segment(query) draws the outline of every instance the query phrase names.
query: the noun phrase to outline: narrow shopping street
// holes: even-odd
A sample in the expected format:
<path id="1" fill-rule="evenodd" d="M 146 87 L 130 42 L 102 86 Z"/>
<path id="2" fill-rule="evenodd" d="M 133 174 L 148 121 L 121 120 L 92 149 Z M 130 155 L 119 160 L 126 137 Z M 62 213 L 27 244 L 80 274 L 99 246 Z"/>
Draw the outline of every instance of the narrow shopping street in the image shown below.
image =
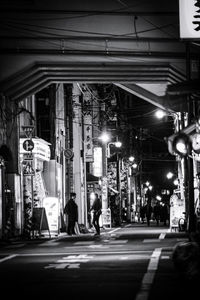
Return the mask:
<path id="1" fill-rule="evenodd" d="M 157 226 L 153 221 L 149 227 L 144 224 L 126 224 L 122 227 L 106 229 L 101 228 L 101 237 L 94 237 L 93 233 L 82 234 L 75 236 L 69 236 L 64 233 L 57 237 L 52 239 L 46 238 L 26 241 L 22 240 L 15 241 L 2 245 L 0 249 L 0 268 L 2 292 L 7 296 L 13 296 L 25 299 L 30 296 L 33 297 L 47 297 L 53 299 L 59 296 L 69 296 L 75 299 L 89 299 L 95 296 L 98 299 L 136 299 L 134 300 L 147 299 L 153 300 L 162 299 L 179 299 L 189 292 L 187 286 L 182 285 L 182 281 L 180 276 L 174 266 L 172 259 L 172 252 L 177 243 L 188 242 L 188 235 L 184 232 L 171 232 L 168 227 Z M 7 284 L 13 287 L 8 289 Z"/>
<path id="2" fill-rule="evenodd" d="M 0 3 L 0 181 L 0 272 L 1 298 L 59 300 L 63 299 L 82 300 L 178 300 L 199 298 L 200 270 L 200 53 L 200 0 L 139 0 L 74 0 L 40 1 L 8 0 Z"/>

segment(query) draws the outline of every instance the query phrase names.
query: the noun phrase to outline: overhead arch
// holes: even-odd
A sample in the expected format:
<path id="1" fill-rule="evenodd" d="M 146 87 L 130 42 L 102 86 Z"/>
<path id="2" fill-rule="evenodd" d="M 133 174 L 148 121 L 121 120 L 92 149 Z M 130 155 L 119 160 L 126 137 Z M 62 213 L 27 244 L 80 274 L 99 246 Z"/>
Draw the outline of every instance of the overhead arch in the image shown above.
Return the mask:
<path id="1" fill-rule="evenodd" d="M 53 83 L 71 83 L 75 82 L 94 83 L 114 83 L 123 88 L 123 84 L 131 84 L 134 90 L 134 85 L 137 90 L 137 96 L 139 96 L 137 84 L 162 84 L 167 87 L 168 84 L 180 82 L 184 79 L 184 75 L 179 72 L 176 68 L 168 63 L 159 63 L 155 64 L 149 63 L 94 63 L 51 63 L 47 62 L 39 63 L 36 62 L 23 70 L 15 74 L 5 81 L 0 85 L 1 91 L 4 95 L 14 101 L 18 101 L 34 94 L 44 88 Z M 159 108 L 163 103 L 162 97 L 153 96 L 155 104 L 157 103 Z M 145 98 L 148 102 L 148 94 Z M 139 91 L 144 90 L 140 87 Z M 144 99 L 143 93 L 142 94 L 142 99 Z"/>

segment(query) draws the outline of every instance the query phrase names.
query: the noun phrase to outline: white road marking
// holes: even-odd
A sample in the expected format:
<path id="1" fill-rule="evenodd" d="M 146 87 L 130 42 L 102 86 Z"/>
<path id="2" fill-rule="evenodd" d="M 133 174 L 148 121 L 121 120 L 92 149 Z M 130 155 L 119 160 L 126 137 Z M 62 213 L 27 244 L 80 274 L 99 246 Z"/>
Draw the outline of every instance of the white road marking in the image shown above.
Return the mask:
<path id="1" fill-rule="evenodd" d="M 88 262 L 91 258 L 92 260 L 93 256 L 83 255 L 70 255 L 65 257 L 64 258 L 63 256 L 61 260 L 57 260 L 56 262 L 58 263 L 62 262 L 60 263 L 65 262 Z"/>
<path id="2" fill-rule="evenodd" d="M 7 260 L 12 259 L 17 256 L 19 255 L 17 254 L 12 254 L 14 255 L 10 255 L 1 259 L 0 258 L 0 263 L 1 263 Z"/>
<path id="3" fill-rule="evenodd" d="M 68 269 L 76 269 L 80 268 L 80 263 L 72 263 L 74 264 L 69 264 Z"/>
<path id="4" fill-rule="evenodd" d="M 108 232 L 108 234 L 113 234 L 113 232 L 114 232 L 121 229 L 122 228 L 116 228 Z"/>
<path id="5" fill-rule="evenodd" d="M 155 276 L 156 271 L 158 267 L 159 259 L 161 254 L 162 248 L 156 248 L 152 254 L 151 257 L 147 270 L 147 271 L 144 276 L 142 282 L 140 289 L 140 290 L 136 296 L 135 300 L 148 300 L 149 292 Z"/>
<path id="6" fill-rule="evenodd" d="M 63 263 L 61 264 L 49 264 L 49 265 L 44 267 L 44 269 L 64 269 L 71 264 L 67 263 Z"/>
<path id="7" fill-rule="evenodd" d="M 162 241 L 159 239 L 145 239 L 144 238 L 143 243 L 156 243 Z"/>
<path id="8" fill-rule="evenodd" d="M 124 244 L 128 242 L 128 240 L 111 240 L 110 239 L 109 244 Z"/>
<path id="9" fill-rule="evenodd" d="M 75 245 L 79 245 L 84 246 L 84 245 L 88 246 L 89 245 L 94 244 L 94 241 L 80 241 L 72 243 Z"/>
<path id="10" fill-rule="evenodd" d="M 85 263 L 89 261 L 94 257 L 83 254 L 80 255 L 71 255 L 65 256 L 58 260 L 53 264 L 48 264 L 50 265 L 43 267 L 46 269 L 64 269 L 67 267 L 69 268 L 67 269 L 80 268 L 80 263 Z"/>
<path id="11" fill-rule="evenodd" d="M 99 244 L 101 245 L 89 245 L 88 248 L 93 248 L 91 249 L 100 248 L 106 249 L 104 248 L 109 248 L 109 246 L 107 245 L 103 245 Z"/>
<path id="12" fill-rule="evenodd" d="M 164 239 L 166 235 L 166 233 L 162 233 L 159 235 L 159 239 Z"/>
<path id="13" fill-rule="evenodd" d="M 159 258 L 164 259 L 170 259 L 170 256 L 166 255 L 166 256 L 163 255 Z"/>

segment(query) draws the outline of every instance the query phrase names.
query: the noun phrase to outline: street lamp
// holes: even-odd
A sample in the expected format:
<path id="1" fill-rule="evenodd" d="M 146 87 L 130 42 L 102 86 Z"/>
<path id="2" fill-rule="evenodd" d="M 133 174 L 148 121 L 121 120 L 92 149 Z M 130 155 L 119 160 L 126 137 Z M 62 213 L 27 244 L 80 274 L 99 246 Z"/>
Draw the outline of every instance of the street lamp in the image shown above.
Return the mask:
<path id="1" fill-rule="evenodd" d="M 132 162 L 136 159 L 135 158 L 134 156 L 130 156 L 129 159 L 130 162 Z"/>
<path id="2" fill-rule="evenodd" d="M 103 132 L 99 137 L 99 138 L 102 142 L 102 176 L 103 174 L 102 179 L 102 209 L 107 209 L 108 207 L 108 191 L 107 172 L 107 160 L 110 156 L 110 145 L 114 145 L 115 147 L 120 148 L 122 144 L 120 141 L 110 142 L 110 136 L 107 132 Z M 117 164 L 117 175 L 118 173 L 118 169 L 119 167 L 117 162 Z M 119 160 L 118 158 L 118 154 L 117 156 L 117 160 Z M 118 179 L 118 174 L 117 177 Z"/>
<path id="3" fill-rule="evenodd" d="M 158 110 L 156 110 L 155 115 L 158 119 L 161 119 L 167 115 L 165 111 L 160 109 Z"/>
<path id="4" fill-rule="evenodd" d="M 115 141 L 117 142 L 111 142 L 107 143 L 107 156 L 106 154 L 107 158 L 110 158 L 110 145 L 113 145 L 117 148 L 121 148 L 122 144 L 120 141 Z"/>
<path id="5" fill-rule="evenodd" d="M 168 178 L 166 179 L 171 179 L 174 175 L 171 171 L 169 172 L 168 172 L 166 176 Z"/>
<path id="6" fill-rule="evenodd" d="M 107 132 L 103 132 L 99 137 L 99 138 L 104 144 L 108 143 L 108 142 L 110 139 L 110 137 L 108 133 Z"/>

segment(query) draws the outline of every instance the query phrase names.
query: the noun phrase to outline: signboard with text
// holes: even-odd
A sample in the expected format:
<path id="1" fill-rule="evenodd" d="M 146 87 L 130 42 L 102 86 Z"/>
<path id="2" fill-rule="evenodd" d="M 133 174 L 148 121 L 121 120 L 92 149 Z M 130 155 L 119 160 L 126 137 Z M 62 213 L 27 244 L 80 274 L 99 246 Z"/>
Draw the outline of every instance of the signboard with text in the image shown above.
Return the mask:
<path id="1" fill-rule="evenodd" d="M 102 209 L 102 213 L 100 217 L 100 226 L 101 224 L 102 222 L 102 226 L 109 226 L 110 229 L 111 227 L 111 211 L 108 207 L 108 209 Z"/>
<path id="2" fill-rule="evenodd" d="M 200 2 L 197 0 L 179 0 L 179 12 L 180 32 L 180 38 L 185 39 L 200 39 Z"/>
<path id="3" fill-rule="evenodd" d="M 173 194 L 170 198 L 170 228 L 178 227 L 179 225 L 179 219 L 184 218 L 184 214 L 185 210 L 184 200 L 178 197 L 177 194 Z"/>
<path id="4" fill-rule="evenodd" d="M 59 221 L 58 223 L 59 217 L 59 207 L 58 198 L 54 197 L 47 197 L 43 199 L 43 207 L 45 208 L 48 222 L 49 226 L 50 233 L 53 234 L 51 233 L 57 234 L 59 229 Z"/>

